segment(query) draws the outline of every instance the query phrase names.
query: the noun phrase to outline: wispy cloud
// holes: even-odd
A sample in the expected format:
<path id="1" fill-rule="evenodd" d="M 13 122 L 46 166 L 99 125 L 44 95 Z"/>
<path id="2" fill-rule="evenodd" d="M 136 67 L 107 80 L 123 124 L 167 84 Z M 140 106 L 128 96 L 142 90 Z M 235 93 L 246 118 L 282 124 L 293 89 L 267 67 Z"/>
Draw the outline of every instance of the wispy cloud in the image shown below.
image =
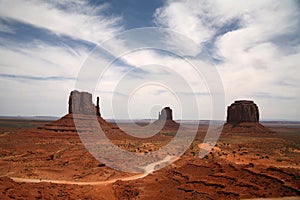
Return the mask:
<path id="1" fill-rule="evenodd" d="M 1 114 L 12 115 L 17 114 L 30 115 L 40 114 L 61 115 L 65 113 L 65 104 L 66 98 L 69 92 L 74 86 L 76 78 L 81 66 L 91 50 L 96 44 L 112 36 L 124 29 L 120 23 L 121 18 L 104 14 L 105 10 L 108 8 L 108 4 L 103 4 L 95 6 L 86 1 L 75 1 L 71 0 L 57 1 L 53 0 L 49 1 L 29 0 L 28 1 L 16 0 L 8 1 L 4 0 L 0 0 L 0 30 L 2 33 L 0 40 L 0 89 L 3 94 L 0 98 L 1 106 Z M 20 94 L 22 97 L 22 104 L 18 104 Z M 37 101 L 37 99 L 43 99 L 43 101 Z M 14 104 L 18 106 L 12 106 Z"/>
<path id="2" fill-rule="evenodd" d="M 251 98 L 255 99 L 261 103 L 261 107 L 278 107 L 279 104 L 282 109 L 287 108 L 282 113 L 285 117 L 296 115 L 289 108 L 291 103 L 300 110 L 299 104 L 294 102 L 300 101 L 300 79 L 298 75 L 300 72 L 298 65 L 300 62 L 300 42 L 299 38 L 300 30 L 300 21 L 299 2 L 292 0 L 285 1 L 269 0 L 245 2 L 229 1 L 185 1 L 167 0 L 163 7 L 158 8 L 154 16 L 157 24 L 173 29 L 182 33 L 207 49 L 211 56 L 217 60 L 216 65 L 222 78 L 225 90 L 227 104 L 230 104 L 234 99 Z M 275 109 L 267 109 L 266 115 L 274 117 Z M 289 100 L 289 105 L 282 102 Z"/>
<path id="3" fill-rule="evenodd" d="M 274 95 L 270 93 L 262 92 L 256 92 L 258 93 L 254 93 L 249 96 L 252 96 L 256 98 L 260 98 L 271 99 L 276 100 L 274 99 L 289 100 L 293 100 L 296 98 L 292 96 L 286 96 L 280 95 L 282 96 L 276 95 Z"/>
<path id="4" fill-rule="evenodd" d="M 121 18 L 112 16 L 111 17 L 102 15 L 102 12 L 107 8 L 108 4 L 99 5 L 96 7 L 89 4 L 88 1 L 46 1 L 30 0 L 26 1 L 18 0 L 0 0 L 0 17 L 16 20 L 25 23 L 33 25 L 33 26 L 49 30 L 58 35 L 67 35 L 71 37 L 97 43 L 108 38 L 123 29 L 119 22 L 120 22 Z"/>
<path id="5" fill-rule="evenodd" d="M 72 77 L 67 77 L 53 76 L 45 77 L 29 76 L 22 75 L 6 74 L 0 74 L 0 77 L 5 78 L 16 79 L 21 80 L 19 79 L 28 80 L 45 81 L 63 81 L 72 80 L 76 80 L 76 78 Z"/>

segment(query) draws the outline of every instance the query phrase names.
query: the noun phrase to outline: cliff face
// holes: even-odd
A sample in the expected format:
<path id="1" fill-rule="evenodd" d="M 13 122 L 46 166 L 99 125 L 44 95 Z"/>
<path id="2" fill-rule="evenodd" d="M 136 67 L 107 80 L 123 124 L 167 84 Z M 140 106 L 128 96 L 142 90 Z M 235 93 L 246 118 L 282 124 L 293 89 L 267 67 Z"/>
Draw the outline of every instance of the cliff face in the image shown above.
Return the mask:
<path id="1" fill-rule="evenodd" d="M 173 120 L 172 115 L 172 109 L 170 107 L 166 107 L 164 108 L 163 108 L 161 112 L 159 114 L 158 120 Z"/>
<path id="2" fill-rule="evenodd" d="M 70 112 L 58 120 L 55 121 L 38 128 L 39 130 L 43 131 L 47 131 L 47 133 L 56 133 L 58 132 L 62 134 L 70 134 L 75 133 L 79 131 L 82 133 L 90 133 L 100 128 L 99 126 L 100 124 L 101 128 L 109 139 L 118 139 L 122 138 L 131 139 L 135 138 L 129 135 L 128 135 L 118 128 L 118 126 L 114 126 L 105 121 L 100 115 L 99 99 L 97 96 L 97 102 L 96 107 L 92 102 L 92 94 L 85 92 L 72 91 L 69 96 L 69 104 L 68 108 Z M 77 127 L 74 119 L 78 122 L 81 124 Z M 99 125 L 97 123 L 92 123 L 95 119 L 98 121 Z"/>
<path id="3" fill-rule="evenodd" d="M 223 128 L 223 133 L 230 134 L 266 134 L 275 133 L 261 124 L 259 122 L 259 112 L 258 107 L 253 101 L 243 100 L 238 100 L 240 101 L 236 101 L 229 106 L 228 105 L 227 114 L 227 121 Z"/>
<path id="4" fill-rule="evenodd" d="M 174 121 L 173 118 L 172 109 L 169 107 L 164 107 L 160 113 L 159 112 L 158 119 L 154 123 L 158 125 L 163 125 L 162 131 L 171 131 L 173 132 L 178 130 L 180 124 Z"/>
<path id="5" fill-rule="evenodd" d="M 259 112 L 258 107 L 253 101 L 241 100 L 240 101 L 236 101 L 228 107 L 227 112 L 227 123 L 232 124 L 237 124 L 243 122 L 259 122 Z"/>
<path id="6" fill-rule="evenodd" d="M 92 102 L 92 94 L 91 94 L 87 92 L 79 92 L 75 90 L 70 93 L 69 100 L 69 114 L 77 114 L 96 115 L 100 116 L 99 97 L 97 97 L 97 105 L 95 106 Z"/>

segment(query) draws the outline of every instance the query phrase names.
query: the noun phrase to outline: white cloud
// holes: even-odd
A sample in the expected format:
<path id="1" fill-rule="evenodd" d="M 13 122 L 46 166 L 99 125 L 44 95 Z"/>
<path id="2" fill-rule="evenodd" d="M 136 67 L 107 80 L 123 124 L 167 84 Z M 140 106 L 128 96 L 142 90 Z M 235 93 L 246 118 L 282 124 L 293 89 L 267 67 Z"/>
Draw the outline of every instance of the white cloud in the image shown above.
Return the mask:
<path id="1" fill-rule="evenodd" d="M 223 81 L 226 95 L 226 103 L 230 104 L 234 99 L 251 98 L 258 102 L 265 112 L 262 116 L 266 118 L 278 118 L 295 119 L 300 120 L 300 115 L 295 114 L 294 109 L 299 108 L 300 92 L 299 63 L 300 53 L 299 44 L 293 42 L 299 33 L 300 18 L 299 5 L 298 1 L 282 1 L 270 0 L 245 2 L 235 1 L 224 1 L 220 0 L 212 1 L 198 1 L 188 0 L 184 1 L 168 0 L 163 7 L 158 9 L 155 15 L 157 23 L 180 32 L 191 38 L 199 44 L 207 42 L 213 42 L 213 56 L 222 60 L 217 66 Z M 230 27 L 232 21 L 237 22 L 236 27 Z M 274 111 L 275 106 L 279 111 Z M 281 116 L 277 115 L 281 112 Z M 293 107 L 291 110 L 291 103 Z"/>
<path id="2" fill-rule="evenodd" d="M 0 99 L 1 105 L 1 115 L 61 115 L 66 113 L 68 94 L 74 87 L 75 81 L 71 78 L 76 78 L 79 71 L 90 51 L 84 44 L 80 45 L 80 40 L 84 40 L 92 43 L 98 43 L 111 37 L 116 33 L 123 29 L 119 23 L 121 18 L 112 16 L 106 16 L 102 13 L 107 9 L 108 4 L 103 4 L 96 7 L 91 6 L 87 1 L 82 1 L 66 0 L 62 1 L 14 0 L 10 1 L 0 0 L 0 17 L 7 21 L 14 20 L 20 23 L 28 24 L 37 28 L 47 30 L 59 36 L 63 35 L 73 38 L 77 41 L 75 45 L 71 44 L 70 47 L 68 42 L 72 43 L 75 41 L 56 41 L 52 43 L 47 40 L 45 35 L 31 41 L 20 42 L 13 37 L 19 37 L 18 27 L 11 26 L 1 23 L 0 27 L 0 31 L 4 32 L 14 33 L 8 38 L 0 38 L 0 51 L 1 55 L 0 64 L 0 73 L 1 91 L 3 94 Z M 57 36 L 55 40 L 61 40 Z M 30 34 L 26 36 L 30 38 Z"/>
<path id="3" fill-rule="evenodd" d="M 197 110 L 195 106 L 191 106 L 194 100 L 199 105 L 201 112 L 201 119 L 210 117 L 210 96 L 207 95 L 208 91 L 205 81 L 201 75 L 185 60 L 178 57 L 174 57 L 158 51 L 146 49 L 132 52 L 123 56 L 122 59 L 134 67 L 126 68 L 114 65 L 111 65 L 104 75 L 103 79 L 99 82 L 96 91 L 97 95 L 101 96 L 101 101 L 103 106 L 102 111 L 105 116 L 113 116 L 115 112 L 111 106 L 113 102 L 118 101 L 118 107 L 117 117 L 126 118 L 126 113 L 119 110 L 128 103 L 130 113 L 134 113 L 132 118 L 147 118 L 151 108 L 160 105 L 161 107 L 170 106 L 174 109 L 174 117 L 181 120 L 183 107 L 186 119 L 190 119 L 197 118 L 195 113 Z M 203 67 L 210 67 L 205 63 L 197 61 Z M 178 103 L 176 98 L 182 98 Z"/>
<path id="4" fill-rule="evenodd" d="M 39 28 L 43 28 L 51 31 L 59 35 L 62 34 L 78 39 L 89 41 L 95 43 L 99 43 L 99 42 L 109 38 L 122 29 L 122 28 L 119 24 L 120 18 L 116 17 L 108 17 L 103 15 L 102 12 L 107 8 L 106 4 L 95 7 L 90 6 L 87 1 L 45 1 L 31 0 L 27 1 L 19 0 L 0 0 L 0 17 L 11 19 L 30 24 Z"/>
<path id="5" fill-rule="evenodd" d="M 75 54 L 66 47 L 64 46 L 56 46 L 44 43 L 40 41 L 34 44 L 26 45 L 10 44 L 15 46 L 9 47 L 5 45 L 0 47 L 0 52 L 2 56 L 0 62 L 0 73 L 5 74 L 21 75 L 30 76 L 42 76 L 40 77 L 53 76 L 76 77 L 76 76 L 80 68 L 80 64 L 82 63 L 88 54 L 87 50 L 83 48 L 76 50 L 80 53 Z"/>
<path id="6" fill-rule="evenodd" d="M 23 46 L 16 46 L 17 44 L 11 47 L 5 46 L 0 47 L 1 60 L 0 61 L 0 89 L 2 94 L 0 98 L 1 105 L 1 115 L 50 115 L 59 116 L 66 113 L 68 93 L 74 88 L 75 80 L 71 79 L 76 77 L 82 63 L 88 54 L 87 50 L 83 48 L 77 50 L 77 55 L 64 46 L 55 46 L 40 42 L 36 42 L 35 45 Z"/>
<path id="7" fill-rule="evenodd" d="M 214 24 L 208 23 L 210 16 L 206 14 L 207 5 L 205 2 L 195 1 L 167 1 L 166 6 L 163 7 L 156 10 L 155 16 L 157 24 L 173 29 L 178 32 L 182 33 L 192 39 L 199 44 L 202 42 L 206 41 L 211 38 L 214 33 L 213 27 L 210 26 Z"/>

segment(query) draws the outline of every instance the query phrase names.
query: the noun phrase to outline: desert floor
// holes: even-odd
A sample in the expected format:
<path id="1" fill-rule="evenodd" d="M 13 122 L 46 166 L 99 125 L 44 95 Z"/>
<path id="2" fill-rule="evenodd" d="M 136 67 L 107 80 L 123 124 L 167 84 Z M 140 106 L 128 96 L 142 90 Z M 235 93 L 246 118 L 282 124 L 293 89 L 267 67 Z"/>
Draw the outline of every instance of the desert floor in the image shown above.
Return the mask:
<path id="1" fill-rule="evenodd" d="M 263 124 L 275 133 L 269 134 L 256 134 L 255 132 L 246 134 L 223 133 L 212 151 L 201 160 L 198 156 L 199 148 L 204 146 L 203 141 L 208 125 L 204 124 L 199 125 L 197 135 L 187 151 L 176 161 L 164 168 L 153 172 L 146 172 L 137 174 L 118 171 L 110 168 L 97 160 L 86 150 L 77 133 L 72 128 L 72 123 L 68 122 L 64 123 L 60 122 L 50 128 L 43 128 L 44 124 L 49 124 L 53 122 L 17 119 L 0 119 L 0 199 L 241 199 L 285 197 L 287 199 L 299 199 L 300 193 L 300 123 L 267 122 Z M 168 143 L 177 132 L 171 129 L 162 131 L 156 136 L 145 139 L 136 139 L 122 135 L 115 125 L 106 132 L 113 143 L 126 150 L 142 154 L 157 150 Z M 193 128 L 194 124 L 183 124 L 187 133 Z M 130 128 L 131 124 L 122 124 Z"/>

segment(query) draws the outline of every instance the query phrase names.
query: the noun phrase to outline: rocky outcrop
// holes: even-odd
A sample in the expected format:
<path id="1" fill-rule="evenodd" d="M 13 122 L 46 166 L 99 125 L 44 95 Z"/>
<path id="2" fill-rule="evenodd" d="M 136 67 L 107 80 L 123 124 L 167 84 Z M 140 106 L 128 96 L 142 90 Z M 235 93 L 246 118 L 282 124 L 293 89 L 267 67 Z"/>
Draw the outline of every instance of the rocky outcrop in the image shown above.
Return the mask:
<path id="1" fill-rule="evenodd" d="M 97 116 L 101 116 L 100 111 L 99 101 L 100 101 L 99 97 L 97 97 L 97 101 L 96 104 L 97 102 L 96 107 L 96 114 Z"/>
<path id="2" fill-rule="evenodd" d="M 227 120 L 222 132 L 226 134 L 240 134 L 238 133 L 247 134 L 256 134 L 275 133 L 261 124 L 259 122 L 259 112 L 258 107 L 253 101 L 245 100 L 238 100 L 240 101 L 236 101 L 228 107 L 227 112 Z"/>
<path id="3" fill-rule="evenodd" d="M 173 118 L 172 109 L 170 107 L 167 107 L 163 108 L 161 112 L 160 112 L 158 116 L 158 120 L 157 120 L 153 123 L 164 127 L 161 130 L 165 132 L 172 131 L 177 131 L 180 125 L 180 124 L 174 121 Z"/>
<path id="4" fill-rule="evenodd" d="M 259 122 L 259 112 L 258 107 L 253 101 L 243 100 L 238 100 L 240 101 L 236 101 L 228 107 L 227 112 L 227 123 L 233 124 L 237 124 L 243 122 Z"/>
<path id="5" fill-rule="evenodd" d="M 111 128 L 110 124 L 105 121 L 101 116 L 100 111 L 99 101 L 99 97 L 97 97 L 97 102 L 96 107 L 92 102 L 92 94 L 91 94 L 87 92 L 80 92 L 75 90 L 70 93 L 69 97 L 68 114 L 57 120 L 44 126 L 39 128 L 40 129 L 49 130 L 47 131 L 64 132 L 77 132 L 78 127 L 75 126 L 74 119 L 74 115 L 76 115 L 76 119 L 79 121 L 85 121 L 87 122 L 95 119 L 93 115 L 95 115 L 98 117 L 96 118 L 103 129 L 107 130 L 111 129 Z M 93 127 L 88 123 L 86 123 L 86 127 L 80 127 L 83 128 L 81 131 L 88 131 L 92 130 Z"/>
<path id="6" fill-rule="evenodd" d="M 164 107 L 160 113 L 159 112 L 158 120 L 173 120 L 172 111 L 173 110 L 169 107 L 165 107 L 165 109 Z"/>
<path id="7" fill-rule="evenodd" d="M 92 94 L 86 92 L 72 91 L 69 96 L 69 104 L 68 108 L 70 112 L 58 120 L 45 125 L 42 127 L 38 127 L 38 129 L 50 134 L 53 133 L 70 134 L 79 132 L 84 133 L 90 133 L 100 128 L 105 132 L 106 136 L 110 139 L 122 138 L 125 139 L 134 139 L 134 137 L 128 135 L 121 130 L 116 126 L 113 126 L 101 117 L 100 110 L 99 102 L 100 100 L 98 96 L 96 106 L 92 103 Z M 80 122 L 80 126 L 76 126 L 74 120 L 75 118 L 77 123 Z M 93 123 L 96 118 L 99 124 Z"/>
<path id="8" fill-rule="evenodd" d="M 91 94 L 87 92 L 80 92 L 75 90 L 71 92 L 69 98 L 69 114 L 78 114 L 95 115 L 100 116 L 99 97 L 97 97 L 97 105 L 95 106 L 92 102 L 92 94 Z"/>

